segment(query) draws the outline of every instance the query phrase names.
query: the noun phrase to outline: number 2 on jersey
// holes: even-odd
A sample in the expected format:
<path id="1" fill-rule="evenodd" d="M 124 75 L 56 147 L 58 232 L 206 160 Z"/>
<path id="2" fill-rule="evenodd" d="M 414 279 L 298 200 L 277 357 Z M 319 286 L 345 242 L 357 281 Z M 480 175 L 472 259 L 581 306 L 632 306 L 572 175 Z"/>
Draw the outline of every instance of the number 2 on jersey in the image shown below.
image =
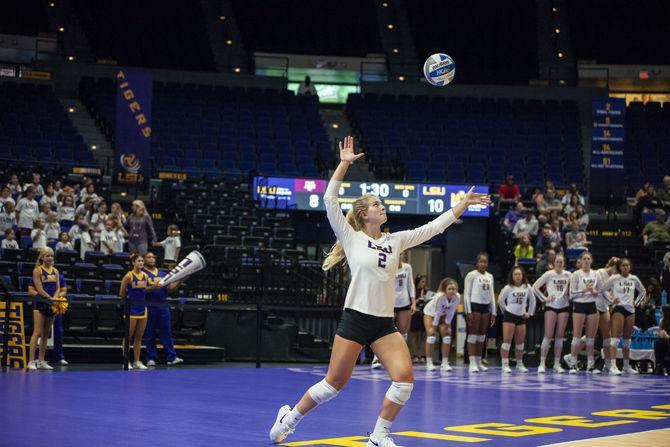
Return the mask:
<path id="1" fill-rule="evenodd" d="M 379 267 L 384 268 L 386 267 L 387 256 L 386 253 L 380 251 L 378 254 L 379 255 L 378 264 Z"/>

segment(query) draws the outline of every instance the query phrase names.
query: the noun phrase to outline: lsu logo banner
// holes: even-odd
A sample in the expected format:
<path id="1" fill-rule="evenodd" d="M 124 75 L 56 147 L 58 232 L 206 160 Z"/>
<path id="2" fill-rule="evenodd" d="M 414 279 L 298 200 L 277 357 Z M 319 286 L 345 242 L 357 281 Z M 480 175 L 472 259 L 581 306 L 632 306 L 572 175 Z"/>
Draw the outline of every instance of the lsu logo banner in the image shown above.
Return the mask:
<path id="1" fill-rule="evenodd" d="M 116 145 L 115 168 L 115 178 L 118 183 L 141 183 L 151 176 L 150 147 L 151 137 L 152 87 L 152 76 L 145 73 L 131 73 L 120 70 L 116 75 L 117 86 L 116 105 L 116 126 L 115 137 Z"/>
<path id="2" fill-rule="evenodd" d="M 4 300 L 0 304 L 0 351 L 4 350 L 5 340 L 7 343 L 7 366 L 11 369 L 25 369 L 27 365 L 26 361 L 27 355 L 24 323 L 23 304 L 18 302 L 11 302 L 8 311 Z M 7 316 L 9 316 L 7 326 L 5 326 Z"/>

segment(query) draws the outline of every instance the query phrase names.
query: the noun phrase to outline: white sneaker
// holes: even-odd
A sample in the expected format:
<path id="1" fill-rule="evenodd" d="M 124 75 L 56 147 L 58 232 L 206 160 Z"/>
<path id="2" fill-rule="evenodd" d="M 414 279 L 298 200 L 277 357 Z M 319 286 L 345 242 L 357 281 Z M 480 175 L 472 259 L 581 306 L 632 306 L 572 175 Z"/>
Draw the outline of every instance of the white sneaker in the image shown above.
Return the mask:
<path id="1" fill-rule="evenodd" d="M 146 365 L 148 367 L 155 367 L 156 365 L 156 364 L 155 360 L 149 360 Z"/>
<path id="2" fill-rule="evenodd" d="M 429 371 L 433 371 L 437 369 L 435 365 L 434 365 L 432 361 L 430 361 L 426 363 L 426 369 Z"/>
<path id="3" fill-rule="evenodd" d="M 568 366 L 568 367 L 572 368 L 574 363 L 573 358 L 571 354 L 567 354 L 563 356 L 563 359 Z"/>
<path id="4" fill-rule="evenodd" d="M 168 361 L 166 365 L 173 366 L 183 363 L 185 361 L 181 358 L 177 357 L 171 361 Z"/>
<path id="5" fill-rule="evenodd" d="M 577 365 L 572 365 L 569 370 L 569 374 L 577 374 L 579 371 L 577 367 Z"/>
<path id="6" fill-rule="evenodd" d="M 148 368 L 140 361 L 136 361 L 138 362 L 134 362 L 133 365 L 134 369 L 141 370 L 145 370 Z"/>
<path id="7" fill-rule="evenodd" d="M 605 360 L 603 367 L 601 371 L 604 374 L 610 373 L 610 365 L 608 360 Z"/>
<path id="8" fill-rule="evenodd" d="M 545 365 L 539 365 L 537 370 L 538 374 L 545 374 L 546 369 Z"/>
<path id="9" fill-rule="evenodd" d="M 53 366 L 52 368 L 46 361 L 38 361 L 37 364 L 37 369 L 42 370 L 53 370 Z"/>
<path id="10" fill-rule="evenodd" d="M 370 366 L 372 370 L 373 369 L 378 369 L 382 368 L 382 364 L 381 363 L 376 356 L 375 356 Z"/>
<path id="11" fill-rule="evenodd" d="M 627 365 L 623 368 L 622 372 L 625 374 L 631 374 L 635 375 L 639 374 L 639 372 L 629 365 Z"/>
<path id="12" fill-rule="evenodd" d="M 452 371 L 452 368 L 448 362 L 441 364 L 441 370 L 444 371 L 448 372 Z"/>
<path id="13" fill-rule="evenodd" d="M 287 424 L 283 423 L 283 418 L 291 411 L 291 407 L 288 405 L 283 405 L 279 410 L 274 424 L 271 429 L 269 433 L 270 440 L 275 443 L 279 443 L 283 441 L 288 435 L 294 432 L 294 429 L 289 428 Z"/>
<path id="14" fill-rule="evenodd" d="M 488 371 L 488 367 L 484 366 L 482 363 L 477 363 L 477 367 L 479 371 L 480 372 L 484 372 Z"/>
<path id="15" fill-rule="evenodd" d="M 512 369 L 508 366 L 503 366 L 502 369 L 502 373 L 506 373 L 507 374 L 512 373 Z"/>
<path id="16" fill-rule="evenodd" d="M 598 375 L 602 373 L 600 370 L 595 367 L 595 364 L 588 364 L 587 367 L 587 372 L 591 373 L 592 374 Z"/>
<path id="17" fill-rule="evenodd" d="M 58 364 L 61 366 L 67 366 L 70 364 L 64 359 L 62 359 L 58 361 Z"/>
<path id="18" fill-rule="evenodd" d="M 553 367 L 554 372 L 560 374 L 561 374 L 565 372 L 565 371 L 564 367 L 563 369 L 559 362 L 556 362 Z"/>
<path id="19" fill-rule="evenodd" d="M 609 374 L 614 376 L 618 376 L 622 375 L 622 371 L 618 369 L 619 368 L 615 366 L 609 368 Z"/>
<path id="20" fill-rule="evenodd" d="M 397 446 L 391 437 L 386 436 L 377 442 L 374 442 L 370 437 L 367 444 L 367 447 L 397 447 Z"/>
<path id="21" fill-rule="evenodd" d="M 474 362 L 470 362 L 469 367 L 469 373 L 479 373 L 480 371 L 478 365 L 477 366 Z"/>
<path id="22" fill-rule="evenodd" d="M 528 371 L 528 369 L 522 363 L 518 363 L 516 367 L 516 371 L 522 373 L 527 373 Z"/>
<path id="23" fill-rule="evenodd" d="M 37 363 L 34 361 L 30 361 L 29 363 L 28 361 L 27 370 L 30 371 L 36 371 L 37 369 Z"/>

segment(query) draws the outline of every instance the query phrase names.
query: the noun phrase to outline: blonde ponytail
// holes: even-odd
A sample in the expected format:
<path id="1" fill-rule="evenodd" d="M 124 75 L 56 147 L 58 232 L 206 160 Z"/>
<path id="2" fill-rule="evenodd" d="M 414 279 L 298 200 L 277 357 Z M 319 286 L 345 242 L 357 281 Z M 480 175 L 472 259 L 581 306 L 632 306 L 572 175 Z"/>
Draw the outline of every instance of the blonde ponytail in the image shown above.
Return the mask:
<path id="1" fill-rule="evenodd" d="M 364 222 L 362 214 L 377 197 L 369 194 L 357 198 L 352 204 L 352 209 L 349 210 L 346 215 L 346 222 L 356 231 L 361 231 L 364 227 Z M 322 270 L 327 271 L 334 267 L 342 261 L 346 259 L 346 255 L 340 241 L 338 239 L 327 254 L 322 266 Z"/>

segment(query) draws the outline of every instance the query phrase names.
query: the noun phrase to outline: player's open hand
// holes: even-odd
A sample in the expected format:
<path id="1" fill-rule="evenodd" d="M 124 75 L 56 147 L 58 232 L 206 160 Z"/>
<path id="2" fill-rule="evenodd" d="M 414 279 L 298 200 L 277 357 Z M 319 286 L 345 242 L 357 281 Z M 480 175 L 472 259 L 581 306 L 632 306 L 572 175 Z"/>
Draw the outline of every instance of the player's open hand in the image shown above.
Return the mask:
<path id="1" fill-rule="evenodd" d="M 354 140 L 352 136 L 347 136 L 344 140 L 339 142 L 340 156 L 340 160 L 344 162 L 352 163 L 365 155 L 364 153 L 354 154 Z"/>
<path id="2" fill-rule="evenodd" d="M 473 205 L 478 205 L 487 206 L 487 207 L 491 205 L 491 197 L 487 194 L 476 193 L 474 190 L 476 187 L 472 186 L 465 196 L 465 199 L 468 205 L 468 206 Z"/>

